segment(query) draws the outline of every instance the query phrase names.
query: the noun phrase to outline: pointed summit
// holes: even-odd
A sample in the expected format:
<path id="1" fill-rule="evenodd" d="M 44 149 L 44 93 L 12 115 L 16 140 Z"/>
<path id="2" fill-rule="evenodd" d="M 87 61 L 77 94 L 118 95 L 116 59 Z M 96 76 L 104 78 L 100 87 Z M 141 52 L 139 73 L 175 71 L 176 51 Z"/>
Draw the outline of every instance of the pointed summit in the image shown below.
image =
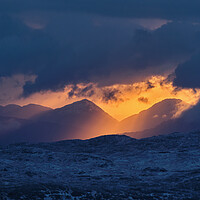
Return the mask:
<path id="1" fill-rule="evenodd" d="M 86 103 L 95 104 L 93 102 L 87 99 L 83 99 L 81 100 L 73 103 L 85 103 L 88 104 Z"/>
<path id="2" fill-rule="evenodd" d="M 70 119 L 75 118 L 76 120 L 82 118 L 81 120 L 89 118 L 97 118 L 97 116 L 101 117 L 106 118 L 109 120 L 117 122 L 117 120 L 116 120 L 109 115 L 109 114 L 104 111 L 94 103 L 91 101 L 87 99 L 82 99 L 84 100 L 77 101 L 60 108 L 55 109 L 43 116 L 43 119 L 53 122 L 65 123 Z"/>
<path id="3" fill-rule="evenodd" d="M 73 111 L 71 112 L 79 112 L 77 113 L 82 112 L 104 112 L 103 110 L 94 103 L 91 101 L 87 99 L 82 99 L 84 100 L 77 101 L 71 104 L 69 104 L 61 108 L 56 109 L 56 111 L 60 111 L 64 110 L 69 112 Z"/>
<path id="4" fill-rule="evenodd" d="M 98 106 L 96 104 L 91 101 L 87 99 L 82 99 L 82 100 L 74 102 L 70 104 L 66 105 L 67 106 L 77 105 L 81 105 L 94 106 Z M 64 107 L 65 107 L 65 106 L 64 105 Z"/>
<path id="5" fill-rule="evenodd" d="M 87 99 L 82 99 L 82 100 L 74 102 L 71 104 L 69 104 L 63 107 L 70 106 L 79 106 L 77 105 L 84 106 L 89 106 L 87 107 L 93 106 L 98 107 L 96 104 L 91 101 Z"/>

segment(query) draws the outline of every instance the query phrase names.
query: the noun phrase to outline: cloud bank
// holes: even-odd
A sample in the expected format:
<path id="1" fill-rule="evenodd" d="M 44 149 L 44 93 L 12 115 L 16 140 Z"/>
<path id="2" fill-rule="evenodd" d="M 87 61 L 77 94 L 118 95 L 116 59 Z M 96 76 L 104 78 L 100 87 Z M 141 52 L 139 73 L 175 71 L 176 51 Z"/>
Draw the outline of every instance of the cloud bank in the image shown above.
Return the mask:
<path id="1" fill-rule="evenodd" d="M 191 1 L 147 0 L 142 1 L 138 0 L 106 0 L 97 1 L 87 0 L 83 1 L 77 0 L 72 1 L 64 0 L 55 1 L 51 0 L 37 1 L 39 0 L 21 0 L 17 1 L 11 0 L 1 0 L 0 5 L 0 77 L 11 77 L 17 74 L 23 74 L 26 76 L 36 76 L 35 82 L 26 82 L 23 88 L 25 97 L 38 92 L 51 90 L 54 91 L 59 91 L 64 89 L 66 85 L 70 84 L 89 83 L 94 83 L 101 87 L 116 84 L 128 84 L 144 80 L 153 75 L 165 75 L 173 72 L 174 68 L 176 77 L 174 85 L 181 87 L 198 88 L 200 84 L 198 76 L 199 68 L 200 24 L 199 25 L 200 14 L 199 10 L 200 2 L 196 0 Z M 118 91 L 105 91 L 105 102 L 115 98 Z"/>
<path id="2" fill-rule="evenodd" d="M 51 0 L 42 0 L 44 1 L 36 0 L 17 0 L 19 1 L 11 0 L 1 0 L 0 4 L 0 8 L 1 12 L 7 12 L 16 13 L 28 11 L 28 12 L 35 11 L 43 11 L 66 12 L 80 12 L 85 13 L 96 14 L 104 16 L 130 18 L 160 18 L 176 20 L 179 19 L 192 19 L 198 20 L 200 16 L 199 10 L 200 4 L 199 0 L 192 0 L 189 2 L 186 0 L 179 0 L 175 1 L 169 0 L 142 0 L 98 0 L 95 1 L 91 0 L 72 0 L 61 0 L 57 1 Z"/>

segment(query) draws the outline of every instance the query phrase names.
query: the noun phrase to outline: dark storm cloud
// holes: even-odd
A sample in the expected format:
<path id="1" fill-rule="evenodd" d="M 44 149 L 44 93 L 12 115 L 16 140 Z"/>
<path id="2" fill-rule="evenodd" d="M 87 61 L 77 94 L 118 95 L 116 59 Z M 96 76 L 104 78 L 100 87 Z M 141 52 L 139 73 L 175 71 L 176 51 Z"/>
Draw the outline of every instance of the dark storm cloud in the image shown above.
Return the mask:
<path id="1" fill-rule="evenodd" d="M 102 101 L 106 103 L 111 102 L 119 102 L 117 101 L 123 102 L 124 100 L 120 97 L 121 95 L 121 91 L 117 89 L 116 89 L 106 88 L 108 89 L 104 89 L 103 92 L 102 97 Z"/>
<path id="2" fill-rule="evenodd" d="M 123 94 L 119 89 L 113 88 L 98 88 L 92 84 L 91 84 L 84 86 L 79 86 L 75 84 L 76 85 L 73 85 L 71 89 L 68 93 L 68 98 L 79 97 L 83 97 L 88 98 L 94 96 L 95 96 L 100 99 L 101 99 L 101 101 L 105 103 L 114 102 L 122 102 L 124 101 L 122 97 L 123 95 Z"/>
<path id="3" fill-rule="evenodd" d="M 154 88 L 156 86 L 152 85 L 154 84 L 149 81 L 146 82 L 147 88 L 146 90 L 149 90 Z"/>
<path id="4" fill-rule="evenodd" d="M 169 68 L 168 64 L 180 62 L 188 56 L 192 55 L 199 47 L 199 36 L 200 26 L 187 23 L 175 22 L 167 24 L 158 29 L 151 31 L 143 29 L 138 25 L 126 20 L 95 17 L 93 15 L 71 14 L 54 14 L 45 16 L 49 21 L 40 29 L 36 29 L 30 25 L 32 21 L 24 16 L 24 21 L 20 18 L 7 15 L 1 15 L 0 20 L 1 33 L 0 34 L 0 72 L 1 76 L 9 76 L 19 73 L 37 75 L 36 82 L 24 85 L 24 95 L 28 95 L 35 92 L 46 90 L 57 90 L 62 89 L 67 84 L 95 82 L 101 85 L 109 85 L 117 83 L 122 83 L 139 80 L 140 75 L 145 76 L 162 73 Z M 39 13 L 36 17 L 40 18 Z"/>
<path id="5" fill-rule="evenodd" d="M 32 67 L 32 72 L 38 75 L 38 77 L 34 85 L 25 85 L 25 91 L 27 94 L 38 91 L 50 89 L 55 90 L 63 88 L 65 84 L 71 83 L 88 82 L 96 82 L 102 85 L 108 85 L 118 83 L 122 83 L 131 81 L 138 77 L 137 73 L 143 74 L 143 76 L 150 75 L 155 75 L 169 69 L 170 64 L 180 62 L 195 52 L 199 46 L 199 26 L 181 23 L 170 23 L 154 31 L 141 30 L 131 31 L 132 37 L 121 29 L 116 29 L 115 25 L 112 27 L 93 27 L 92 25 L 83 30 L 77 26 L 76 31 L 81 34 L 80 36 L 68 31 L 69 36 L 69 40 L 62 43 L 62 41 L 54 41 L 55 37 L 51 35 L 52 40 L 50 40 L 49 32 L 47 33 L 41 33 L 47 35 L 42 41 L 38 40 L 38 36 L 34 46 L 41 43 L 41 49 L 38 45 L 39 51 L 34 57 L 30 57 L 27 61 L 33 59 L 29 67 L 35 65 L 37 68 Z M 115 34 L 114 31 L 119 31 L 119 35 Z M 149 72 L 148 68 L 153 68 L 153 70 Z M 83 22 L 87 24 L 84 20 Z"/>
<path id="6" fill-rule="evenodd" d="M 78 87 L 75 83 L 75 85 L 73 85 L 70 91 L 69 93 L 68 91 L 68 96 L 69 98 L 76 97 L 84 97 L 82 96 L 86 97 L 90 97 L 94 95 L 95 94 L 94 89 L 92 84 L 84 87 L 80 87 L 82 88 Z"/>
<path id="7" fill-rule="evenodd" d="M 0 5 L 1 14 L 0 17 L 0 77 L 7 77 L 17 74 L 33 74 L 37 76 L 35 83 L 27 83 L 24 87 L 24 96 L 40 91 L 49 90 L 55 91 L 63 89 L 66 84 L 71 84 L 95 82 L 100 85 L 109 85 L 117 83 L 127 83 L 139 81 L 147 76 L 161 74 L 193 55 L 198 50 L 200 41 L 200 25 L 192 23 L 191 19 L 196 19 L 200 16 L 197 10 L 200 1 L 173 1 L 165 0 L 161 2 L 160 0 L 143 1 L 137 0 L 106 0 L 99 1 L 87 0 L 83 1 L 77 0 L 72 1 L 62 0 L 57 1 L 49 0 L 40 1 L 36 0 L 21 0 L 17 1 L 11 0 L 1 0 Z M 153 31 L 147 30 L 130 20 L 135 17 L 148 18 L 163 18 L 176 20 L 183 18 L 187 18 L 188 22 L 184 23 L 175 21 L 167 24 Z M 105 16 L 115 16 L 118 18 L 105 18 Z M 177 81 L 178 79 L 178 67 L 177 72 Z"/>
<path id="8" fill-rule="evenodd" d="M 57 46 L 59 45 L 54 43 L 48 35 L 38 31 L 31 30 L 20 21 L 16 19 L 11 18 L 5 15 L 1 15 L 0 18 L 0 76 L 7 76 L 18 73 L 27 73 L 38 72 L 38 70 L 41 70 L 43 61 L 46 60 L 46 62 L 51 60 L 52 53 L 54 53 Z"/>
<path id="9" fill-rule="evenodd" d="M 135 63 L 138 67 L 145 66 L 149 67 L 150 66 L 161 65 L 168 60 L 169 62 L 176 61 L 195 52 L 197 50 L 200 43 L 200 27 L 187 23 L 179 23 L 173 22 L 175 23 L 169 23 L 156 30 L 151 32 L 144 30 L 140 30 L 135 33 L 133 40 L 132 47 L 134 50 L 133 56 Z"/>
<path id="10" fill-rule="evenodd" d="M 200 52 L 198 52 L 198 53 L 192 56 L 191 59 L 190 59 L 184 63 L 179 65 L 175 71 L 176 79 L 175 77 L 174 84 L 181 87 L 192 88 L 200 88 Z"/>
<path id="11" fill-rule="evenodd" d="M 52 0 L 17 0 L 1 0 L 0 5 L 0 12 L 14 12 L 33 11 L 37 10 L 46 11 L 54 11 L 58 12 L 65 11 L 73 11 L 80 12 L 97 14 L 105 16 L 119 17 L 138 18 L 154 18 L 177 19 L 198 19 L 200 16 L 199 7 L 200 9 L 200 4 L 199 0 L 190 0 L 192 1 L 184 0 L 148 0 L 95 0 L 60 0 L 56 1 Z"/>
<path id="12" fill-rule="evenodd" d="M 148 98 L 144 97 L 140 97 L 139 96 L 138 101 L 144 103 L 148 103 L 149 102 Z"/>

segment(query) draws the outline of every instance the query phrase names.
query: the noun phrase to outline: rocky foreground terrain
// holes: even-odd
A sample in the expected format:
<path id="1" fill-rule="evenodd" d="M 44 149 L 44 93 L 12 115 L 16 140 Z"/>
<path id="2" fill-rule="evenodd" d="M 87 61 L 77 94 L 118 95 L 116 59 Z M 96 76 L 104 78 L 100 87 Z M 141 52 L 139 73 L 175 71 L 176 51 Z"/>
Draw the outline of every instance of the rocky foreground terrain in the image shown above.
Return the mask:
<path id="1" fill-rule="evenodd" d="M 116 135 L 104 136 L 87 140 L 70 140 L 53 143 L 27 144 L 23 143 L 19 144 L 14 144 L 0 147 L 0 199 L 65 199 L 111 199 L 115 200 L 122 199 L 186 199 L 200 199 L 200 132 L 192 133 L 177 133 L 137 140 L 124 135 Z"/>

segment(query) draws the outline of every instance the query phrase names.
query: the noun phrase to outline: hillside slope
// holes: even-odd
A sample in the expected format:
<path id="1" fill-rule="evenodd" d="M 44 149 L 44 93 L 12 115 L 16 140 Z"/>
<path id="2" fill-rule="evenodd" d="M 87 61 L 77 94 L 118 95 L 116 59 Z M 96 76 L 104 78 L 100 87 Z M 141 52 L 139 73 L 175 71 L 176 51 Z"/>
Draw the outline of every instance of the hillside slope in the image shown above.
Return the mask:
<path id="1" fill-rule="evenodd" d="M 122 135 L 115 135 L 103 136 L 87 140 L 70 140 L 53 143 L 32 144 L 16 144 L 0 148 L 0 168 L 1 172 L 0 181 L 0 198 L 5 199 L 70 199 L 104 199 L 108 200 L 115 199 L 125 200 L 130 199 L 138 200 L 145 199 L 171 199 L 175 200 L 194 199 L 198 199 L 200 195 L 200 150 L 199 146 L 200 136 L 199 132 L 185 134 L 181 133 L 177 133 L 138 140 Z"/>
<path id="2" fill-rule="evenodd" d="M 189 109 L 182 113 L 182 115 L 178 118 L 171 119 L 163 122 L 157 126 L 153 128 L 142 131 L 136 132 L 126 132 L 126 134 L 132 137 L 137 138 L 151 137 L 152 136 L 168 134 L 174 132 L 182 132 L 199 131 L 200 129 L 200 103 L 197 104 L 190 109 Z"/>
<path id="3" fill-rule="evenodd" d="M 153 105 L 153 106 L 146 110 L 142 111 L 138 114 L 136 114 L 125 119 L 120 122 L 119 125 L 118 132 L 130 132 L 141 131 L 147 129 L 153 128 L 165 121 L 167 121 L 171 119 L 177 112 L 180 106 L 187 105 L 179 99 L 166 99 L 162 101 Z"/>
<path id="4" fill-rule="evenodd" d="M 0 142 L 3 143 L 28 142 L 45 142 L 56 141 L 66 139 L 82 139 L 89 138 L 108 133 L 113 133 L 118 122 L 113 118 L 92 102 L 88 100 L 84 99 L 84 100 L 79 101 L 54 110 L 50 110 L 39 115 L 34 118 L 23 126 L 18 129 L 0 137 Z"/>
<path id="5" fill-rule="evenodd" d="M 0 106 L 0 116 L 5 117 L 11 117 L 21 119 L 29 119 L 35 116 L 45 112 L 51 110 L 51 108 L 42 106 L 41 105 L 33 104 L 29 104 L 24 106 L 20 106 L 15 104 L 11 104 L 4 106 Z"/>

